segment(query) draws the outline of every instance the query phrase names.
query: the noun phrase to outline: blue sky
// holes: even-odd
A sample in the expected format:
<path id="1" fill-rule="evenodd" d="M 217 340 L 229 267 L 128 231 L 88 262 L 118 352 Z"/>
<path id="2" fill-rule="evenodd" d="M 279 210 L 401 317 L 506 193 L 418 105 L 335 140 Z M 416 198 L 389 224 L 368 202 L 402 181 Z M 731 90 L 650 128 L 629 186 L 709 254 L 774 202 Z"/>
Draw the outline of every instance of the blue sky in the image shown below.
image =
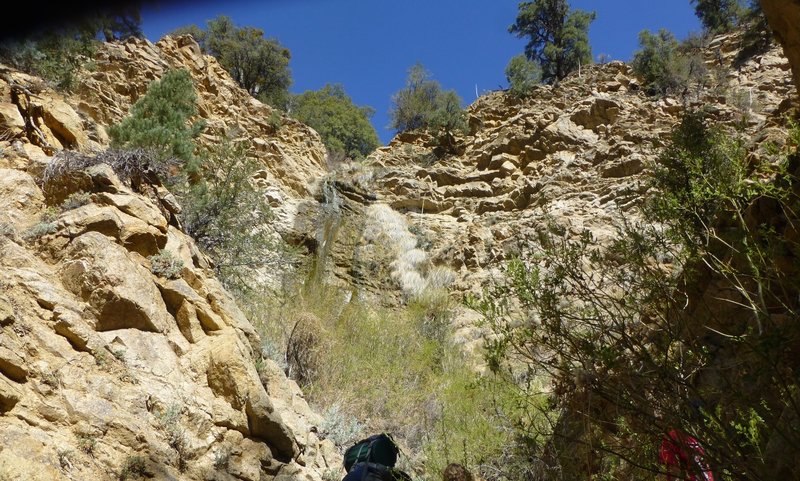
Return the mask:
<path id="1" fill-rule="evenodd" d="M 377 111 L 372 120 L 382 141 L 387 143 L 394 133 L 387 128 L 392 94 L 403 87 L 408 68 L 420 61 L 446 89 L 456 89 L 467 104 L 475 100 L 476 87 L 479 92 L 506 87 L 504 69 L 509 59 L 522 51 L 526 42 L 509 34 L 506 30 L 516 17 L 518 1 L 513 0 L 260 0 L 215 2 L 199 1 L 145 7 L 142 13 L 144 34 L 153 42 L 175 28 L 192 23 L 205 27 L 205 21 L 221 14 L 229 15 L 237 25 L 261 27 L 267 36 L 276 38 L 292 52 L 291 66 L 294 83 L 290 91 L 297 93 L 319 89 L 327 83 L 341 83 L 357 105 L 371 105 Z M 629 60 L 638 46 L 637 35 L 643 29 L 669 28 L 679 39 L 701 27 L 688 0 L 570 0 L 571 7 L 596 11 L 597 18 L 590 28 L 590 38 L 595 58 L 603 52 L 613 59 Z"/>

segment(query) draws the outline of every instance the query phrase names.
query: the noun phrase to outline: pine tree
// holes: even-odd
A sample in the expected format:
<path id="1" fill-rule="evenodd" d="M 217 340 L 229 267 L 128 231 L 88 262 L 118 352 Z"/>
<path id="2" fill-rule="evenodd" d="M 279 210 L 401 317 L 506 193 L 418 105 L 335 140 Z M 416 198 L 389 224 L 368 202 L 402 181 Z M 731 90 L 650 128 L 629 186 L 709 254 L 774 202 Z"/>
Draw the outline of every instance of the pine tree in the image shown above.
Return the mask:
<path id="1" fill-rule="evenodd" d="M 178 159 L 186 163 L 190 171 L 195 170 L 193 150 L 194 144 L 193 139 L 202 129 L 202 123 L 189 124 L 189 118 L 196 114 L 196 94 L 190 74 L 185 69 L 167 71 L 160 80 L 154 81 L 149 87 L 147 93 L 132 106 L 130 115 L 109 129 L 113 148 L 142 148 L 153 149 L 161 160 L 172 158 Z"/>
<path id="2" fill-rule="evenodd" d="M 591 63 L 592 55 L 588 37 L 589 26 L 596 17 L 595 13 L 570 8 L 567 0 L 536 0 L 532 2 L 523 2 L 519 4 L 519 12 L 514 24 L 509 27 L 509 31 L 521 38 L 529 37 L 529 41 L 525 48 L 525 53 L 528 59 L 540 63 L 542 70 L 542 81 L 549 83 L 562 79 L 582 65 Z"/>
<path id="3" fill-rule="evenodd" d="M 198 42 L 204 52 L 215 57 L 237 82 L 243 88 L 253 96 L 277 108 L 285 109 L 289 98 L 288 89 L 292 82 L 289 66 L 291 55 L 289 50 L 281 45 L 277 40 L 265 38 L 263 30 L 252 27 L 237 27 L 230 17 L 223 15 L 208 21 L 205 31 L 196 25 L 185 26 L 176 30 L 171 34 L 191 34 Z"/>
<path id="4" fill-rule="evenodd" d="M 446 133 L 466 129 L 466 123 L 464 111 L 461 105 L 461 99 L 454 90 L 443 91 L 439 82 L 432 79 L 430 73 L 419 63 L 410 68 L 406 83 L 406 87 L 397 92 L 392 98 L 393 105 L 390 114 L 390 127 L 402 132 L 425 128 L 430 128 L 436 130 L 442 130 Z"/>
<path id="5" fill-rule="evenodd" d="M 744 10 L 739 0 L 690 0 L 695 7 L 695 12 L 706 30 L 714 34 L 723 33 L 729 31 L 738 24 L 741 15 L 743 14 Z"/>

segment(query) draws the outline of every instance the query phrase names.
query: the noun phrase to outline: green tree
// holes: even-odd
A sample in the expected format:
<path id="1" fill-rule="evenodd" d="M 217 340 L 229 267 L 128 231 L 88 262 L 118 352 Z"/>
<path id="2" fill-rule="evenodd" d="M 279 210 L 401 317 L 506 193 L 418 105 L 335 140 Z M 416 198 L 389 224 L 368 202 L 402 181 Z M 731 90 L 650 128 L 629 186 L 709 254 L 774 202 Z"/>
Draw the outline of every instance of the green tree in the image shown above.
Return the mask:
<path id="1" fill-rule="evenodd" d="M 198 42 L 204 52 L 215 57 L 237 82 L 243 88 L 253 96 L 271 105 L 285 110 L 289 99 L 288 89 L 292 82 L 289 64 L 291 56 L 289 50 L 281 45 L 276 39 L 265 39 L 263 30 L 252 27 L 237 27 L 229 17 L 223 15 L 208 21 L 205 30 L 193 25 L 177 29 L 173 34 L 191 34 Z"/>
<path id="2" fill-rule="evenodd" d="M 570 8 L 567 0 L 536 0 L 532 2 L 523 2 L 519 4 L 519 11 L 515 23 L 509 27 L 509 32 L 515 34 L 519 37 L 529 39 L 525 49 L 526 57 L 541 64 L 543 82 L 550 83 L 562 79 L 583 65 L 592 63 L 592 55 L 588 37 L 589 26 L 596 17 L 595 13 Z"/>
<path id="3" fill-rule="evenodd" d="M 537 62 L 530 60 L 522 54 L 512 57 L 505 70 L 505 74 L 509 84 L 509 89 L 512 94 L 517 97 L 523 97 L 529 93 L 534 86 L 541 83 L 542 76 L 542 72 L 541 68 Z"/>
<path id="4" fill-rule="evenodd" d="M 320 133 L 329 152 L 335 156 L 348 156 L 355 159 L 367 155 L 380 145 L 376 131 L 369 120 L 374 113 L 372 107 L 359 107 L 354 104 L 340 84 L 327 85 L 318 91 L 308 91 L 302 94 L 294 96 L 291 102 L 291 114 L 300 121 L 310 126 Z"/>
<path id="5" fill-rule="evenodd" d="M 202 122 L 190 123 L 190 118 L 197 113 L 196 104 L 197 97 L 189 72 L 183 69 L 166 71 L 161 79 L 153 82 L 148 88 L 147 93 L 132 106 L 130 115 L 109 129 L 113 147 L 126 149 L 139 148 L 153 149 L 160 160 L 175 158 L 184 162 L 188 171 L 192 172 L 197 170 L 196 160 L 193 153 L 195 147 L 193 140 L 203 128 Z"/>
<path id="6" fill-rule="evenodd" d="M 665 29 L 661 29 L 656 35 L 644 29 L 639 35 L 640 50 L 635 53 L 632 63 L 633 71 L 644 79 L 644 84 L 649 93 L 661 95 L 685 93 L 691 82 L 700 80 L 705 75 L 706 71 L 701 54 L 694 44 L 694 40 L 690 39 L 682 44 L 678 42 L 672 33 Z"/>
<path id="7" fill-rule="evenodd" d="M 706 30 L 713 34 L 723 33 L 731 30 L 734 26 L 738 25 L 740 18 L 745 9 L 739 0 L 690 0 L 694 6 L 696 15 L 700 20 Z"/>
<path id="8" fill-rule="evenodd" d="M 246 293 L 258 285 L 257 269 L 269 266 L 274 269 L 287 264 L 284 245 L 267 229 L 273 218 L 270 207 L 262 192 L 252 182 L 253 175 L 262 167 L 258 160 L 247 155 L 247 144 L 225 139 L 198 155 L 202 160 L 202 169 L 197 180 L 189 185 L 182 185 L 178 194 L 183 208 L 181 219 L 187 233 L 191 235 L 202 249 L 214 259 L 214 269 L 225 285 L 238 294 Z"/>
<path id="9" fill-rule="evenodd" d="M 454 90 L 443 91 L 439 82 L 432 79 L 430 73 L 419 63 L 410 68 L 406 83 L 406 87 L 397 92 L 392 98 L 392 107 L 390 111 L 390 127 L 400 132 L 428 128 L 436 130 L 442 130 L 447 134 L 454 131 L 466 129 L 466 121 L 460 98 Z"/>

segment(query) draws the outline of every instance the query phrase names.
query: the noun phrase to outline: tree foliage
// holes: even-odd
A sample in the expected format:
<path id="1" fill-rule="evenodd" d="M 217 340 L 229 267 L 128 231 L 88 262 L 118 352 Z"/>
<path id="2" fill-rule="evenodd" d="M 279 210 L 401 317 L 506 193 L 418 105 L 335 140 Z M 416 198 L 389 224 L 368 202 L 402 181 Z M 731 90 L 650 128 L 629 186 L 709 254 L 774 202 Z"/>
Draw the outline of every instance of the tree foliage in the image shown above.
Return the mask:
<path id="1" fill-rule="evenodd" d="M 374 113 L 372 107 L 359 107 L 354 104 L 340 84 L 329 85 L 318 91 L 310 91 L 294 96 L 291 102 L 291 114 L 299 120 L 315 129 L 322 137 L 329 152 L 335 156 L 345 155 L 355 159 L 365 156 L 374 150 L 379 144 L 377 133 L 369 120 Z"/>
<path id="2" fill-rule="evenodd" d="M 466 129 L 466 120 L 460 97 L 454 90 L 443 91 L 439 82 L 432 79 L 430 73 L 419 63 L 410 68 L 406 83 L 406 87 L 397 92 L 392 98 L 392 107 L 390 111 L 390 127 L 400 132 L 422 129 L 442 130 L 447 133 Z"/>
<path id="3" fill-rule="evenodd" d="M 198 42 L 204 52 L 215 57 L 237 82 L 243 88 L 253 96 L 277 108 L 286 109 L 289 98 L 288 89 L 292 82 L 289 66 L 291 55 L 289 50 L 281 45 L 276 39 L 265 38 L 263 30 L 252 27 L 237 27 L 230 17 L 222 15 L 207 22 L 205 31 L 195 24 L 175 30 L 172 34 L 191 34 Z"/>
<path id="4" fill-rule="evenodd" d="M 160 80 L 154 81 L 148 88 L 147 93 L 132 106 L 130 115 L 117 124 L 109 128 L 109 133 L 113 147 L 126 149 L 139 148 L 153 149 L 160 159 L 175 158 L 184 162 L 190 171 L 196 170 L 197 166 L 193 153 L 194 147 L 193 138 L 198 135 L 204 124 L 198 122 L 190 125 L 190 118 L 196 114 L 196 93 L 189 72 L 182 69 L 167 71 Z"/>
<path id="5" fill-rule="evenodd" d="M 639 35 L 640 48 L 634 55 L 632 66 L 635 73 L 643 78 L 645 87 L 650 93 L 659 95 L 678 94 L 685 94 L 691 82 L 701 81 L 706 72 L 701 53 L 692 40 L 688 40 L 682 44 L 678 42 L 672 33 L 665 29 L 661 29 L 656 35 L 644 29 Z"/>
<path id="6" fill-rule="evenodd" d="M 537 62 L 530 60 L 524 55 L 520 54 L 512 58 L 509 62 L 505 70 L 505 74 L 509 85 L 509 89 L 512 94 L 517 97 L 523 97 L 527 95 L 533 87 L 541 83 L 542 77 L 542 70 L 540 66 Z"/>
<path id="7" fill-rule="evenodd" d="M 595 18 L 595 13 L 570 8 L 567 0 L 536 0 L 531 2 L 523 2 L 519 4 L 519 11 L 515 23 L 509 27 L 509 31 L 521 38 L 529 38 L 524 51 L 528 59 L 538 62 L 542 69 L 542 78 L 544 82 L 549 83 L 562 79 L 583 65 L 592 63 L 592 55 L 588 37 L 589 26 Z"/>
<path id="8" fill-rule="evenodd" d="M 727 32 L 737 25 L 744 10 L 743 6 L 739 0 L 690 0 L 695 9 L 695 13 L 700 20 L 706 30 L 714 34 Z"/>
<path id="9" fill-rule="evenodd" d="M 181 219 L 185 229 L 205 252 L 213 258 L 215 271 L 226 286 L 237 293 L 245 293 L 258 284 L 258 268 L 270 267 L 273 271 L 286 264 L 282 243 L 268 229 L 273 217 L 270 206 L 260 190 L 252 182 L 252 177 L 261 167 L 257 160 L 248 156 L 246 144 L 225 138 L 218 144 L 199 153 L 198 157 L 202 159 L 202 168 L 198 180 L 178 190 L 183 209 Z"/>

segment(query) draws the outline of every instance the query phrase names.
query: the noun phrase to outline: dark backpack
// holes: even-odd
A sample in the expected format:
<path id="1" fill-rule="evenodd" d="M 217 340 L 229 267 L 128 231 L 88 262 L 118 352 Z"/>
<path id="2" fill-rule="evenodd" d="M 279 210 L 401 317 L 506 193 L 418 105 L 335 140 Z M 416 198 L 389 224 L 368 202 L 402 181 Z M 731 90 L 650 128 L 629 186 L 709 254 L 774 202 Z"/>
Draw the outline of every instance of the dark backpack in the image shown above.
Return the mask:
<path id="1" fill-rule="evenodd" d="M 349 473 L 352 467 L 359 463 L 376 463 L 391 468 L 396 465 L 399 449 L 389 434 L 381 433 L 370 437 L 360 441 L 348 449 L 344 455 L 344 462 L 345 470 Z"/>
<path id="2" fill-rule="evenodd" d="M 360 462 L 352 466 L 352 470 L 344 477 L 342 481 L 411 481 L 410 476 L 399 470 L 385 466 L 381 464 L 364 462 Z"/>

